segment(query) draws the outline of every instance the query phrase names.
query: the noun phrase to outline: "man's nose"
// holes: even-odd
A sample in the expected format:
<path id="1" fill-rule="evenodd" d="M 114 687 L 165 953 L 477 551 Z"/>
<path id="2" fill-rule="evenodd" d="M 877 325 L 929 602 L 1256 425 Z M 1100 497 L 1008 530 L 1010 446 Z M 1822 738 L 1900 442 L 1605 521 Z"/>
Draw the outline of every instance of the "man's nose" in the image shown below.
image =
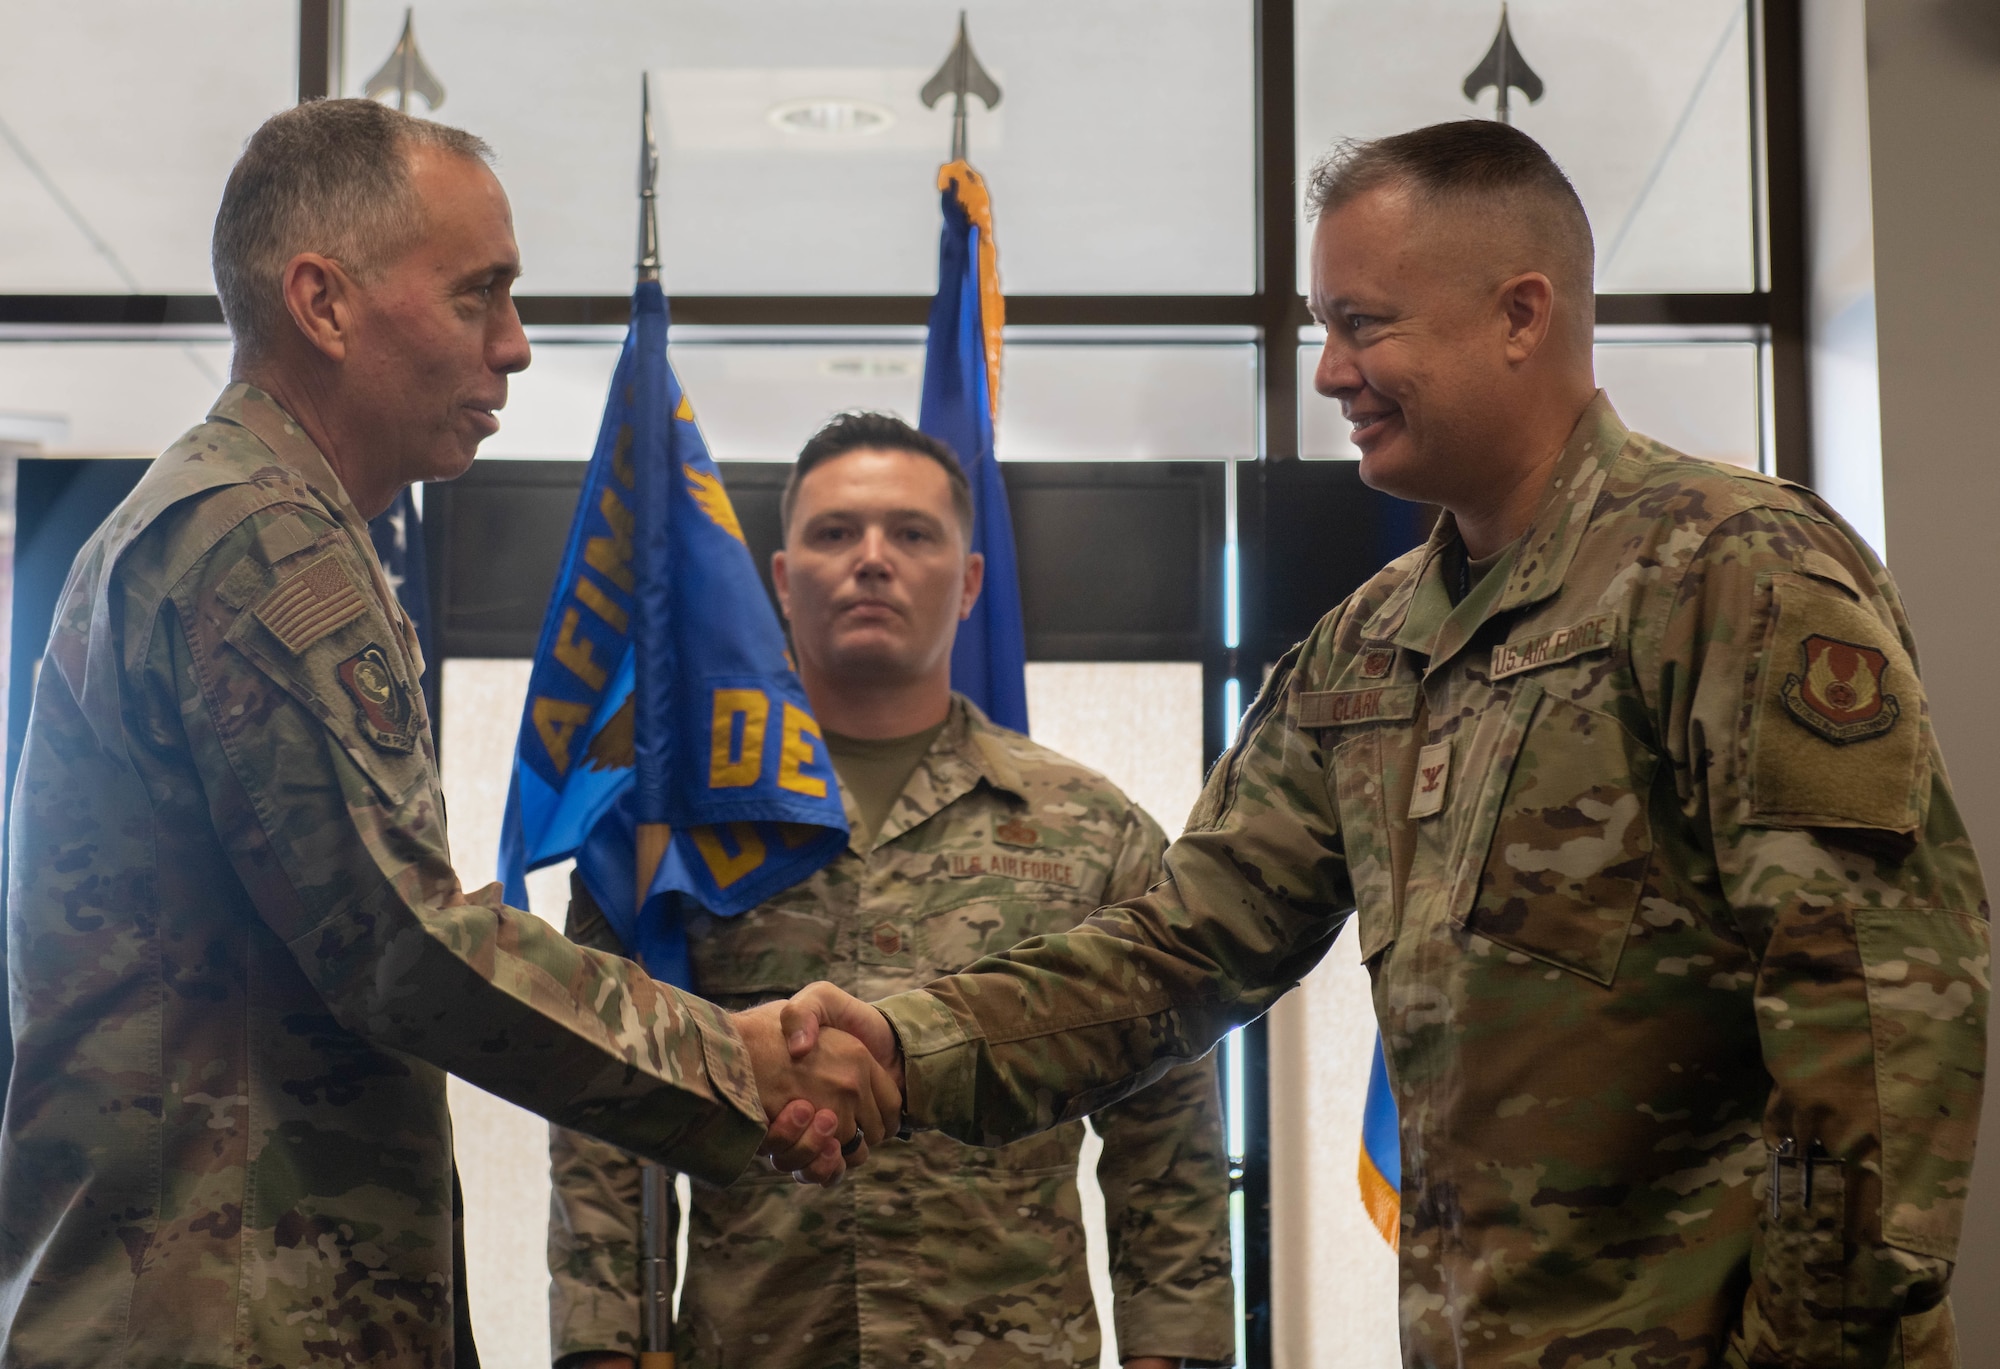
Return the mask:
<path id="1" fill-rule="evenodd" d="M 1365 381 L 1355 364 L 1353 349 L 1344 341 L 1330 332 L 1324 344 L 1314 372 L 1314 389 L 1321 395 L 1335 400 L 1351 397 L 1365 387 Z"/>
<path id="2" fill-rule="evenodd" d="M 863 530 L 859 543 L 860 559 L 859 570 L 864 573 L 885 573 L 889 563 L 889 543 L 885 531 L 879 527 L 869 526 Z"/>
<path id="3" fill-rule="evenodd" d="M 488 343 L 489 365 L 496 373 L 509 374 L 520 372 L 528 367 L 531 361 L 531 347 L 512 297 L 508 294 L 502 308 L 496 312 L 493 333 Z"/>

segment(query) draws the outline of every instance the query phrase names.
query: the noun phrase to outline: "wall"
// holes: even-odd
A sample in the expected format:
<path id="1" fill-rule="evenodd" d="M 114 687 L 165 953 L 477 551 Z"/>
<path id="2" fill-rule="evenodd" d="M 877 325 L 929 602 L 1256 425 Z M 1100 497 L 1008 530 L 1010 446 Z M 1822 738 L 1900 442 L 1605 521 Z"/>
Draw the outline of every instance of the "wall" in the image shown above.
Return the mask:
<path id="1" fill-rule="evenodd" d="M 1814 0 L 1803 8 L 1805 167 L 1810 389 L 1814 485 L 1880 554 L 1887 556 L 1884 520 L 1869 137 L 1865 0 Z"/>
<path id="2" fill-rule="evenodd" d="M 1990 712 L 2000 671 L 2000 635 L 1994 632 L 1991 598 L 2000 570 L 1994 511 L 2000 507 L 2000 463 L 1995 460 L 1994 372 L 2000 357 L 2000 12 L 1984 0 L 1867 0 L 1867 32 L 1883 469 L 1888 546 L 1920 641 L 1926 690 L 1962 810 L 1990 872 L 2000 857 L 2000 732 Z M 2000 1090 L 1988 1088 L 1982 1162 L 1975 1175 L 1957 1281 L 1961 1343 L 1970 1369 L 2000 1364 L 2000 1121 Z"/>

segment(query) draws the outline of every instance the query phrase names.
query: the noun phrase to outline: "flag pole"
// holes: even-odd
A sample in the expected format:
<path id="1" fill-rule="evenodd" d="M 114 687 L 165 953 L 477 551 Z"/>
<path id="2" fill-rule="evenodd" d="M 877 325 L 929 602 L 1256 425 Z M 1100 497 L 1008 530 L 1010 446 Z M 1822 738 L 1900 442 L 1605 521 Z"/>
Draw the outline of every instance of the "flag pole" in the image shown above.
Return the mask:
<path id="1" fill-rule="evenodd" d="M 667 1169 L 648 1161 L 641 1166 L 641 1279 L 642 1283 L 640 1369 L 675 1369 L 672 1335 L 672 1298 L 675 1276 L 671 1213 L 675 1195 Z M 642 72 L 641 132 L 638 183 L 639 208 L 637 278 L 640 283 L 660 281 L 660 258 L 657 207 L 658 156 L 650 105 L 650 77 Z M 636 831 L 636 897 L 641 908 L 666 846 L 668 830 L 664 824 L 640 823 Z"/>

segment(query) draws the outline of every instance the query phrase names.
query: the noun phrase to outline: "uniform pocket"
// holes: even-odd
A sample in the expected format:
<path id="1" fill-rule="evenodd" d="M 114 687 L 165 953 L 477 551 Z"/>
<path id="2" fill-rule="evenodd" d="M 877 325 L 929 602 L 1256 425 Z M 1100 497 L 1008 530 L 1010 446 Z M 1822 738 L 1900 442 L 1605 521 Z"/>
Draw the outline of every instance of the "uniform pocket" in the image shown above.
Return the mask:
<path id="1" fill-rule="evenodd" d="M 1762 1311 L 1772 1340 L 1790 1353 L 1790 1362 L 1802 1365 L 1840 1364 L 1842 1356 L 1845 1275 L 1846 1183 L 1841 1164 L 1830 1158 L 1791 1157 L 1771 1150 L 1762 1197 L 1773 1217 L 1766 1225 L 1763 1271 L 1765 1301 Z"/>
<path id="2" fill-rule="evenodd" d="M 1990 966 L 1989 925 L 1983 918 L 1946 910 L 1864 909 L 1855 913 L 1856 939 L 1865 976 L 1882 1142 L 1883 1238 L 1894 1246 L 1940 1259 L 1955 1260 L 1981 1100 Z"/>
<path id="3" fill-rule="evenodd" d="M 1355 900 L 1361 954 L 1364 962 L 1372 960 L 1394 942 L 1399 932 L 1386 794 L 1390 779 L 1383 765 L 1382 733 L 1370 730 L 1341 742 L 1331 753 L 1332 781 L 1342 840 Z"/>
<path id="4" fill-rule="evenodd" d="M 1507 730 L 1486 769 L 1488 779 L 1459 868 L 1478 871 L 1476 896 L 1454 898 L 1465 928 L 1500 945 L 1605 985 L 1612 983 L 1654 849 L 1645 805 L 1656 760 L 1609 715 L 1576 706 L 1528 682 L 1508 708 Z"/>

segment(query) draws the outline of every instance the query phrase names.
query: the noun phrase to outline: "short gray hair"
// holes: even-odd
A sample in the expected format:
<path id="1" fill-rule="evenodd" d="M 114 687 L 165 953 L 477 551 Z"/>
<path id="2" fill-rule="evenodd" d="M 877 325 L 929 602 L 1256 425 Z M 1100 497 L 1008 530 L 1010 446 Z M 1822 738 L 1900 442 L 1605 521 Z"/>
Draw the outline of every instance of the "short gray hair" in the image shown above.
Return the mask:
<path id="1" fill-rule="evenodd" d="M 1404 186 L 1430 208 L 1475 202 L 1516 221 L 1538 245 L 1551 251 L 1557 285 L 1572 292 L 1580 309 L 1593 300 L 1594 246 L 1587 214 L 1571 182 L 1542 146 L 1522 131 L 1493 120 L 1467 119 L 1438 124 L 1373 140 L 1341 142 L 1317 161 L 1307 175 L 1305 201 L 1308 218 L 1318 218 L 1365 193 L 1389 185 Z"/>
<path id="2" fill-rule="evenodd" d="M 288 317 L 281 296 L 281 275 L 286 263 L 301 252 L 316 252 L 338 261 L 349 273 L 362 280 L 409 248 L 423 229 L 422 208 L 411 185 L 409 152 L 421 146 L 490 164 L 493 152 L 483 140 L 463 131 L 401 113 L 370 99 L 314 100 L 270 117 L 249 139 L 226 184 L 212 237 L 212 264 L 222 308 L 241 357 L 261 357 L 281 335 Z"/>

